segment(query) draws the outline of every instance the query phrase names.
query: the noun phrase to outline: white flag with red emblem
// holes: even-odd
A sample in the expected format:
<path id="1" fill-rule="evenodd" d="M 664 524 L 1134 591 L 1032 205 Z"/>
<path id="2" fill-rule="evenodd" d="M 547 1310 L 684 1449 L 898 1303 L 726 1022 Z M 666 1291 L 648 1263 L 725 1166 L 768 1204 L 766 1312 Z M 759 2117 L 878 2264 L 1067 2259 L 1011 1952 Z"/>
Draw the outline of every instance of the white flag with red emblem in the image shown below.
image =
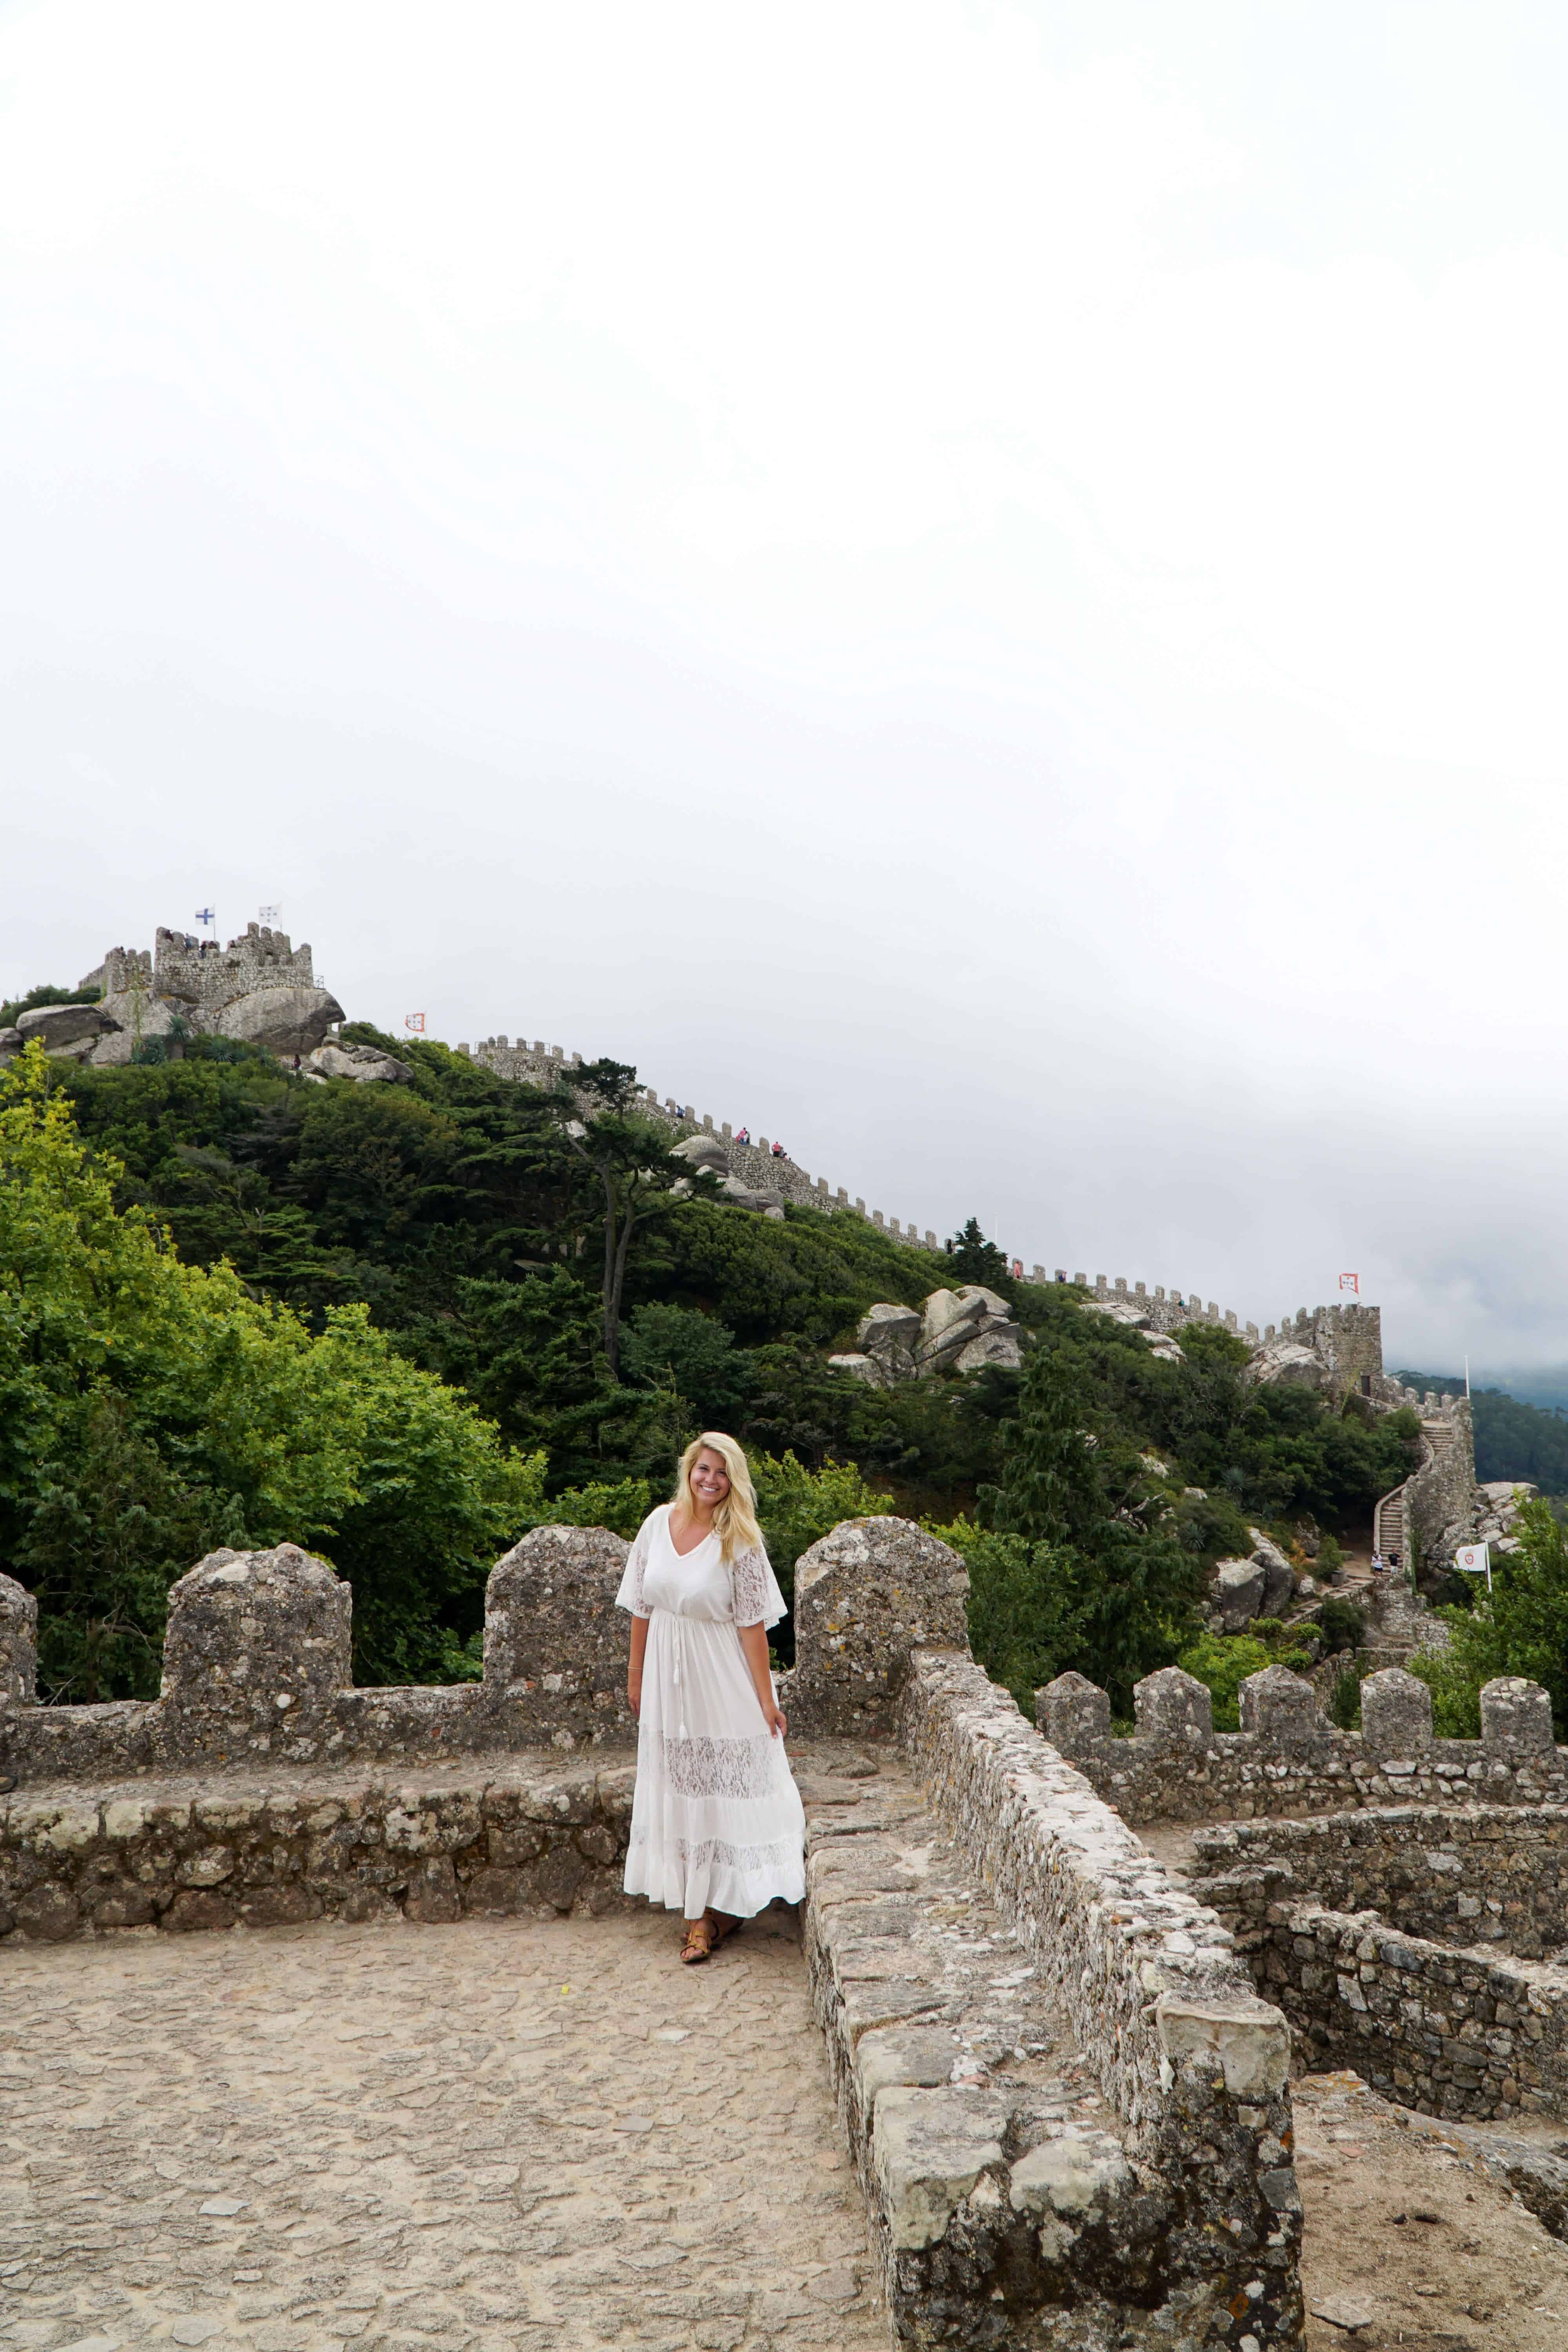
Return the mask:
<path id="1" fill-rule="evenodd" d="M 1339 1286 L 1342 1293 L 1350 1292 L 1359 1295 L 1359 1274 L 1352 1272 L 1341 1272 L 1339 1278 Z"/>

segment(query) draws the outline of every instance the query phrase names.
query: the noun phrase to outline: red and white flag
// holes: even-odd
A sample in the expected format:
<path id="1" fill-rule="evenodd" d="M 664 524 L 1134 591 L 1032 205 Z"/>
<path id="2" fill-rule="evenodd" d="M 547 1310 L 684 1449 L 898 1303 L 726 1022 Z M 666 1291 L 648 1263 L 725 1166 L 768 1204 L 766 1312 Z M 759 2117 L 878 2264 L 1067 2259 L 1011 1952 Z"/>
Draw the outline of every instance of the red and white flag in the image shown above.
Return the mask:
<path id="1" fill-rule="evenodd" d="M 1339 1278 L 1339 1287 L 1342 1293 L 1350 1292 L 1359 1295 L 1359 1274 L 1354 1272 L 1341 1272 Z"/>
<path id="2" fill-rule="evenodd" d="M 407 1030 L 423 1034 L 426 1031 L 426 1018 L 425 1012 L 408 1013 L 405 1018 L 405 1025 Z"/>

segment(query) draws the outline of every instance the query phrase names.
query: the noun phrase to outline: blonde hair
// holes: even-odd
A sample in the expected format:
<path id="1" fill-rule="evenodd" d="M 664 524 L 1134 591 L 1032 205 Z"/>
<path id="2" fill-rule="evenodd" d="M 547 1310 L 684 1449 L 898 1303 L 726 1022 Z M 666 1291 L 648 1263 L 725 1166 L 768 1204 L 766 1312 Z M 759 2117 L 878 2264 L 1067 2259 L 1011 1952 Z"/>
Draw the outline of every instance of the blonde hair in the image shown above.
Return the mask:
<path id="1" fill-rule="evenodd" d="M 714 1512 L 713 1527 L 721 1540 L 721 1555 L 727 1564 L 737 1555 L 763 1547 L 756 1514 L 756 1498 L 747 1459 L 739 1443 L 725 1433 L 708 1432 L 691 1441 L 681 1456 L 672 1502 L 695 1520 L 699 1516 L 689 1476 L 701 1451 L 711 1450 L 721 1457 L 730 1482 L 729 1492 Z"/>

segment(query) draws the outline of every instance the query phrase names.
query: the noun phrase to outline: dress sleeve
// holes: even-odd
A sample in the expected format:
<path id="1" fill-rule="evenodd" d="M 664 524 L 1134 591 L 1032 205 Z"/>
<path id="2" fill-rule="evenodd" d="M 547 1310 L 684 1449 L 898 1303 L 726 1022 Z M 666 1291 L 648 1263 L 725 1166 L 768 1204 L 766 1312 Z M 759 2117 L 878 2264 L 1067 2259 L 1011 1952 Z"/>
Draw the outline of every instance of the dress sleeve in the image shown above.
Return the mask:
<path id="1" fill-rule="evenodd" d="M 764 1548 L 761 1545 L 735 1556 L 731 1564 L 735 1622 L 743 1627 L 758 1623 L 770 1628 L 787 1614 L 786 1603 L 775 1579 Z"/>
<path id="2" fill-rule="evenodd" d="M 632 1544 L 616 1601 L 616 1606 L 626 1609 L 635 1616 L 645 1618 L 651 1614 L 645 1602 L 643 1587 L 650 1536 L 655 1516 L 651 1514 L 641 1525 Z"/>

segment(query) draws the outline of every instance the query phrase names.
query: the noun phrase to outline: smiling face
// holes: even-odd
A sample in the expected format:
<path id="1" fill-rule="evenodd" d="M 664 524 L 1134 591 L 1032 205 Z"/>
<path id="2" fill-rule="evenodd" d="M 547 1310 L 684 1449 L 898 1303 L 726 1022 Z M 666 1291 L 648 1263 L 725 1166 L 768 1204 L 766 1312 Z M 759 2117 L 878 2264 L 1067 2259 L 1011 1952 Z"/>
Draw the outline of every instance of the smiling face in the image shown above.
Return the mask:
<path id="1" fill-rule="evenodd" d="M 721 1456 L 713 1448 L 704 1447 L 698 1455 L 689 1471 L 689 1481 L 691 1491 L 699 1505 L 709 1509 L 717 1508 L 730 1493 L 730 1478 Z"/>

